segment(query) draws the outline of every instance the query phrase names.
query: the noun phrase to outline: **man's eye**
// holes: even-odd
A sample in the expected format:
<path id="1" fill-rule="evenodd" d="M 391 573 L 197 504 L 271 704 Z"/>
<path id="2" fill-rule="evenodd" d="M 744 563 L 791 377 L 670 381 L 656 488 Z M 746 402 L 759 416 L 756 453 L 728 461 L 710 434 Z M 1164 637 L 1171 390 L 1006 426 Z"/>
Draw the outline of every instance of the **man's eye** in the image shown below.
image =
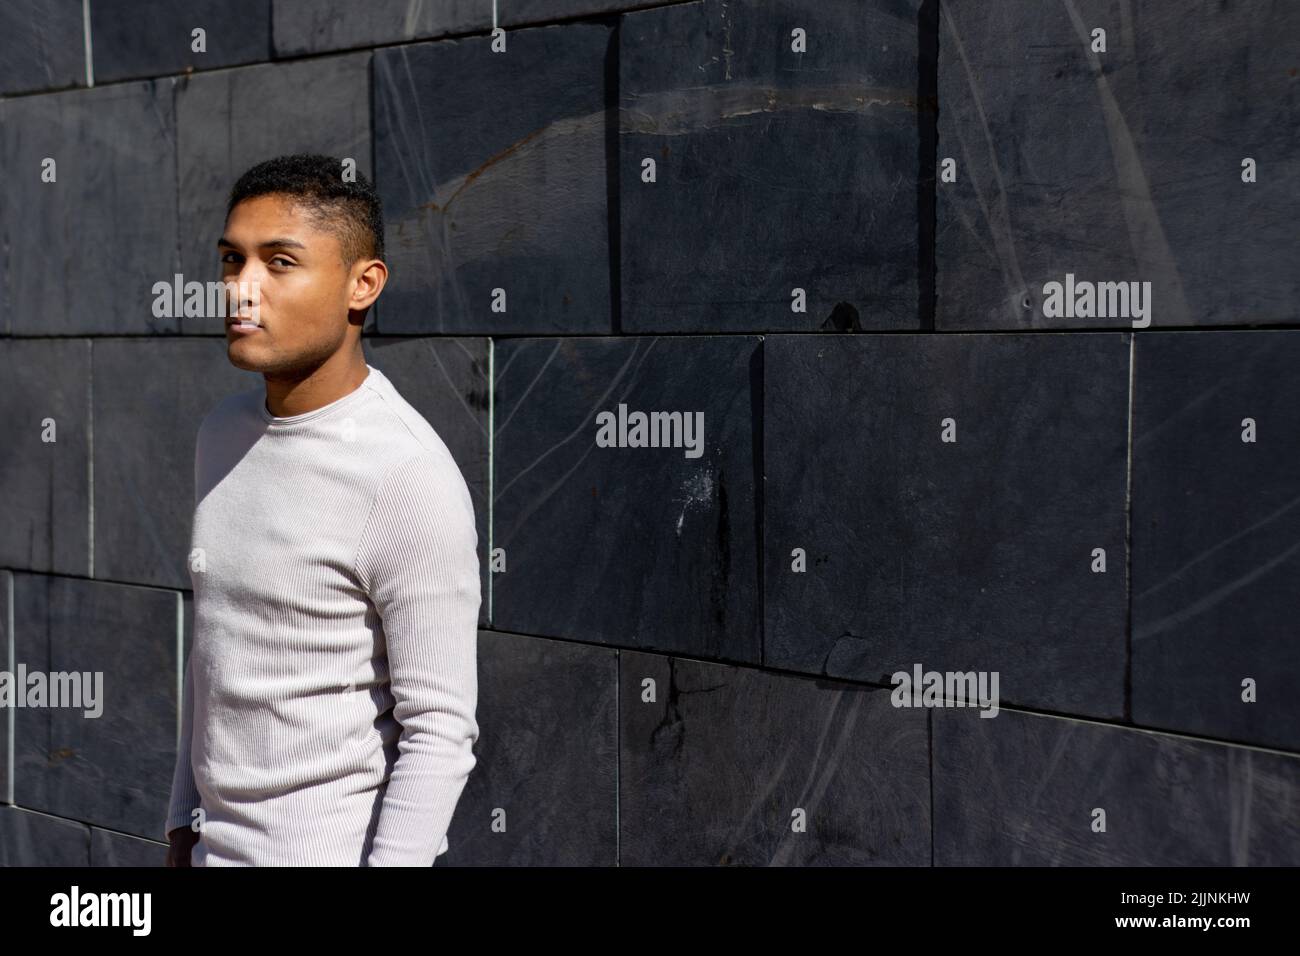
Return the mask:
<path id="1" fill-rule="evenodd" d="M 221 262 L 232 262 L 235 260 L 230 257 L 237 256 L 237 253 L 231 252 L 225 252 L 221 257 Z"/>
<path id="2" fill-rule="evenodd" d="M 279 263 L 284 266 L 292 266 L 296 264 L 282 256 L 277 256 L 270 261 L 273 263 Z"/>

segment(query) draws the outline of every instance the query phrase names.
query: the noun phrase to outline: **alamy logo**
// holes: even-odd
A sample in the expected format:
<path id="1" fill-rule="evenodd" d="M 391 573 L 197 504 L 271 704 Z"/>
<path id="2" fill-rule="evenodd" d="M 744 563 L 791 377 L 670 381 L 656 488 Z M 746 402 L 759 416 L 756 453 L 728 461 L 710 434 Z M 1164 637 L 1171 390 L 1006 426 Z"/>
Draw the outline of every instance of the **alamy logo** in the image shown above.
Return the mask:
<path id="1" fill-rule="evenodd" d="M 891 693 L 891 703 L 896 707 L 981 707 L 980 718 L 996 717 L 999 711 L 999 671 L 943 672 L 933 671 L 923 672 L 922 664 L 916 663 L 911 674 L 901 671 L 892 674 L 890 679 L 895 688 Z"/>
<path id="2" fill-rule="evenodd" d="M 628 412 L 626 403 L 619 403 L 617 417 L 613 411 L 602 411 L 595 416 L 598 427 L 596 442 L 598 447 L 620 447 L 685 448 L 685 458 L 699 458 L 702 453 L 704 424 L 704 412 Z"/>
<path id="3" fill-rule="evenodd" d="M 51 898 L 50 925 L 56 927 L 90 927 L 125 926 L 132 927 L 134 936 L 148 936 L 151 929 L 151 896 L 150 892 L 118 893 L 80 893 L 78 885 L 72 885 L 69 893 L 56 893 Z"/>
<path id="4" fill-rule="evenodd" d="M 20 663 L 16 674 L 0 669 L 0 709 L 7 707 L 32 708 L 87 708 L 82 715 L 88 718 L 98 718 L 102 713 L 103 672 L 28 672 L 25 664 Z"/>
<path id="5" fill-rule="evenodd" d="M 171 284 L 164 281 L 155 282 L 151 290 L 155 297 L 152 308 L 153 315 L 158 318 L 216 318 L 239 317 L 254 323 L 260 323 L 260 289 L 257 280 L 241 281 L 234 280 L 201 282 L 194 280 L 185 282 L 182 274 L 176 273 Z"/>
<path id="6" fill-rule="evenodd" d="M 1043 286 L 1043 316 L 1050 318 L 1132 318 L 1132 328 L 1144 328 L 1150 325 L 1151 281 L 1090 282 L 1085 280 L 1075 283 L 1074 273 L 1067 273 L 1064 284 L 1051 280 Z"/>

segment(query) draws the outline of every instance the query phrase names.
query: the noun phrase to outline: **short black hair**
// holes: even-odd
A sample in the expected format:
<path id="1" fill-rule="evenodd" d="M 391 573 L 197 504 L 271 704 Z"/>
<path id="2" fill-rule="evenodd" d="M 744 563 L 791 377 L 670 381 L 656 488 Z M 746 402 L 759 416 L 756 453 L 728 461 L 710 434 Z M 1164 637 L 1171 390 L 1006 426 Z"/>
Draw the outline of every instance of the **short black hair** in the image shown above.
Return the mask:
<path id="1" fill-rule="evenodd" d="M 280 156 L 257 164 L 241 175 L 231 191 L 226 211 L 227 219 L 238 202 L 265 195 L 281 194 L 307 209 L 318 224 L 335 232 L 341 243 L 345 265 L 349 266 L 362 259 L 384 259 L 382 207 L 378 194 L 360 171 L 354 170 L 355 182 L 343 180 L 344 161 L 338 158 L 317 154 L 296 154 Z"/>

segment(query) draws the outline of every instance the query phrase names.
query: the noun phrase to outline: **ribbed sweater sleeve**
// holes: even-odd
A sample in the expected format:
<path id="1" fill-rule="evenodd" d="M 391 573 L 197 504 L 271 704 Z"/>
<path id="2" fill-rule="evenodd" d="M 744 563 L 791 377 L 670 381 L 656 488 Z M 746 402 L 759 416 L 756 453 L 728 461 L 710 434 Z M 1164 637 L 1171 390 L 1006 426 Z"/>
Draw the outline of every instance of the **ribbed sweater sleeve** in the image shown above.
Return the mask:
<path id="1" fill-rule="evenodd" d="M 477 760 L 471 750 L 477 738 L 477 623 L 481 597 L 474 516 L 459 472 L 451 459 L 423 452 L 393 469 L 379 488 L 359 541 L 355 561 L 356 575 L 383 622 L 395 719 L 402 725 L 398 755 L 387 783 L 368 866 L 431 866 L 441 846 L 467 779 Z"/>
<path id="2" fill-rule="evenodd" d="M 193 820 L 192 811 L 200 806 L 200 796 L 197 791 L 192 772 L 191 759 L 191 745 L 193 729 L 193 684 L 191 670 L 191 663 L 188 659 L 185 663 L 181 702 L 181 730 L 171 789 L 170 801 L 163 836 L 178 828 L 190 826 Z"/>

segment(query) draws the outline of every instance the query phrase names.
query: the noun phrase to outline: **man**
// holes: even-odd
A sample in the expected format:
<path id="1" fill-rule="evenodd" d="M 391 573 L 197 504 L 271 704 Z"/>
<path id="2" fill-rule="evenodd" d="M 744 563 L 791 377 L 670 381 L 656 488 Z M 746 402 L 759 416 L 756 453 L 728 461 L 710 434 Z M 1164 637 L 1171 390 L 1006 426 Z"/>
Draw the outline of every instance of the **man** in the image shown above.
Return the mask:
<path id="1" fill-rule="evenodd" d="M 191 553 L 195 630 L 184 678 L 181 739 L 166 824 L 170 865 L 429 865 L 449 846 L 444 836 L 475 759 L 477 687 L 476 646 L 480 586 L 473 504 L 463 477 L 437 432 L 362 355 L 361 334 L 366 315 L 387 282 L 379 198 L 360 174 L 345 182 L 343 163 L 330 157 L 297 155 L 274 159 L 251 168 L 233 187 L 220 246 L 224 281 L 239 289 L 238 314 L 225 319 L 228 356 L 234 366 L 263 373 L 266 386 L 219 401 L 200 425 L 195 462 L 195 507 Z"/>

